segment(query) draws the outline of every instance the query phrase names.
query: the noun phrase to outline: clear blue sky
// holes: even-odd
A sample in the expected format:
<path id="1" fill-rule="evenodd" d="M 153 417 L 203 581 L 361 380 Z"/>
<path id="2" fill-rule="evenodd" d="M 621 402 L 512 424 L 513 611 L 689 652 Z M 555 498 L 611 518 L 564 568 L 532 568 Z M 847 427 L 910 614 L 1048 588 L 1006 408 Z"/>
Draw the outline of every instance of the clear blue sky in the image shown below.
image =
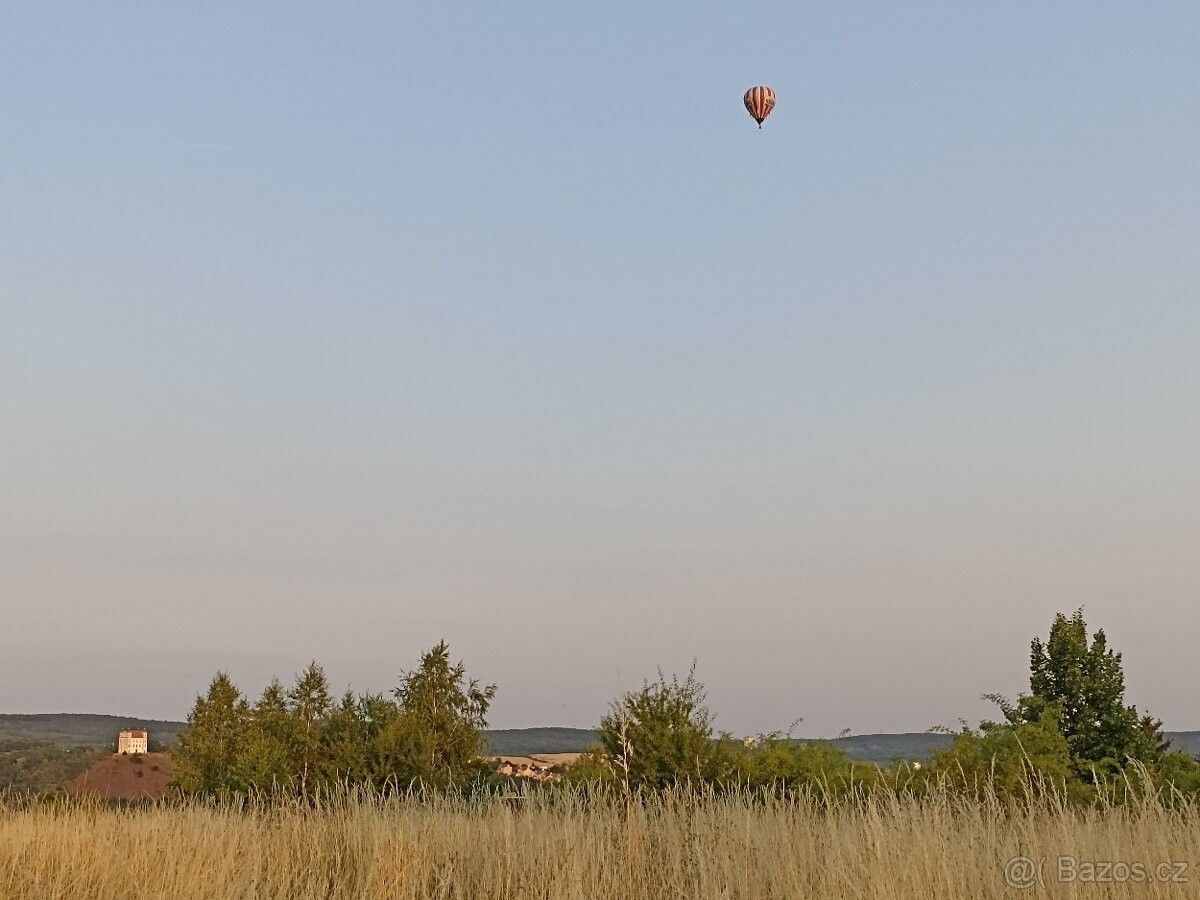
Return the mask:
<path id="1" fill-rule="evenodd" d="M 916 729 L 986 712 L 977 695 L 1023 687 L 1029 639 L 1079 604 L 1125 653 L 1131 697 L 1177 728 L 1200 727 L 1194 685 L 1178 674 L 1194 655 L 1200 577 L 1200 182 L 1200 6 L 1193 3 L 561 4 L 289 4 L 10 3 L 0 17 L 0 711 L 80 710 L 179 717 L 218 667 L 252 692 L 318 658 L 338 688 L 382 689 L 442 636 L 479 676 L 500 682 L 494 725 L 593 724 L 614 691 L 697 660 L 721 725 L 743 733 L 806 718 L 800 733 Z M 756 82 L 774 86 L 780 104 L 761 132 L 741 108 L 741 93 Z"/>

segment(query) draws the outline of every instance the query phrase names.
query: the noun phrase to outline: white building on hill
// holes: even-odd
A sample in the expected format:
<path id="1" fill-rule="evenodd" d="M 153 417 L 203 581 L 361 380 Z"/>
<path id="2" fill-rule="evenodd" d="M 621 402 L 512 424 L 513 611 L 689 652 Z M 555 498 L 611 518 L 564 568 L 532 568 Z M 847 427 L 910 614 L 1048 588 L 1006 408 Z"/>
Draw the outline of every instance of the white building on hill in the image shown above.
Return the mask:
<path id="1" fill-rule="evenodd" d="M 143 730 L 124 730 L 119 732 L 117 752 L 120 755 L 144 754 L 148 752 L 148 733 Z"/>

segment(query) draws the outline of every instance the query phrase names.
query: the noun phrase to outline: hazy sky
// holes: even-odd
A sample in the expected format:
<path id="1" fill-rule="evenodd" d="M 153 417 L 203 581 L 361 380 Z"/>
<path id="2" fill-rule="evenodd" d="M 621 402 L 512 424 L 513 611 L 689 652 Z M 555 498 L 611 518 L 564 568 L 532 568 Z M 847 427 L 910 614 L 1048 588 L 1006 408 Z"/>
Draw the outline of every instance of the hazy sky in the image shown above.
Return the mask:
<path id="1" fill-rule="evenodd" d="M 218 668 L 251 693 L 318 658 L 337 688 L 385 690 L 442 636 L 475 674 L 500 684 L 493 725 L 594 724 L 615 691 L 696 660 L 721 725 L 741 733 L 805 720 L 799 734 L 918 729 L 988 712 L 978 694 L 1026 687 L 1028 640 L 1079 604 L 1125 654 L 1130 698 L 1177 728 L 1200 727 L 1194 672 L 1200 573 L 1200 5 L 1189 3 L 603 3 L 321 4 L 8 3 L 0 14 L 0 712 L 87 711 L 181 718 Z M 741 108 L 744 89 L 771 84 L 780 104 L 761 132 Z"/>

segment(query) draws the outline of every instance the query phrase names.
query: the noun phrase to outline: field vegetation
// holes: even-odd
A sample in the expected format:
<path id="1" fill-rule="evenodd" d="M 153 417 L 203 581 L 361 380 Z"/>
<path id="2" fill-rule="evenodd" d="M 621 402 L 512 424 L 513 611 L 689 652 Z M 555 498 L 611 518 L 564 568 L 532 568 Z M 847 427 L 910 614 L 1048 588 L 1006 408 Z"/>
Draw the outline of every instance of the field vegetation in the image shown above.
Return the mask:
<path id="1" fill-rule="evenodd" d="M 15 792 L 36 793 L 51 791 L 63 785 L 76 777 L 102 756 L 102 752 L 90 748 L 74 747 L 64 747 L 53 744 L 7 740 L 0 738 L 0 788 Z"/>
<path id="2" fill-rule="evenodd" d="M 14 802 L 0 806 L 0 895 L 10 898 L 284 898 L 288 900 L 356 898 L 586 898 L 590 900 L 746 898 L 1013 898 L 1013 883 L 1030 897 L 1059 897 L 1074 889 L 1089 897 L 1184 897 L 1200 875 L 1189 868 L 1200 856 L 1200 821 L 1194 801 L 1146 796 L 1120 806 L 1074 804 L 1050 789 L 1019 801 L 985 789 L 974 799 L 946 786 L 917 794 L 903 790 L 876 790 L 864 793 L 665 791 L 627 802 L 620 794 L 591 792 L 560 785 L 515 796 L 507 793 L 410 795 L 344 792 L 320 798 L 238 802 L 198 799 L 141 806 L 102 805 L 95 802 Z M 1100 881 L 1082 863 L 1114 861 L 1147 864 L 1156 882 Z M 1062 855 L 1073 861 L 1075 883 L 1059 881 Z M 1033 859 L 1036 868 L 1013 871 L 1008 859 Z"/>
<path id="3" fill-rule="evenodd" d="M 1031 644 L 1029 692 L 1012 701 L 995 696 L 999 719 L 952 732 L 927 763 L 864 764 L 826 742 L 795 742 L 782 732 L 743 739 L 717 732 L 696 672 L 655 679 L 615 699 L 597 729 L 597 744 L 556 783 L 528 784 L 501 778 L 481 756 L 486 715 L 496 688 L 471 680 L 443 642 L 427 652 L 390 695 L 330 696 L 323 672 L 314 662 L 289 689 L 274 681 L 253 704 L 220 672 L 197 702 L 173 754 L 176 783 L 168 797 L 142 804 L 105 804 L 92 799 L 10 793 L 0 800 L 0 897 L 556 898 L 965 898 L 1032 896 L 1174 897 L 1194 895 L 1200 861 L 1200 762 L 1171 748 L 1157 720 L 1125 703 L 1121 657 L 1076 614 L 1056 617 L 1047 640 Z"/>

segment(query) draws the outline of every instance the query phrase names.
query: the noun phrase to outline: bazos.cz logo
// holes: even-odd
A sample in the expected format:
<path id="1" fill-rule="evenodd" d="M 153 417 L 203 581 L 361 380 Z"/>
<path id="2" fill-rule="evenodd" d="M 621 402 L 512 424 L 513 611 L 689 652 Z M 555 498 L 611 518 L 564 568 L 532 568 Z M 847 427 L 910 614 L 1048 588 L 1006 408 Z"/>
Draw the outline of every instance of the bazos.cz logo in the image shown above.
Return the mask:
<path id="1" fill-rule="evenodd" d="M 1118 860 L 1091 860 L 1068 855 L 1060 855 L 1054 859 L 1054 865 L 1050 877 L 1058 884 L 1189 884 L 1190 863 L 1185 861 L 1165 861 L 1153 862 Z M 1017 856 L 1007 859 L 1002 870 L 1005 884 L 1015 890 L 1028 890 L 1046 883 L 1046 861 L 1025 856 Z"/>
<path id="2" fill-rule="evenodd" d="M 1058 856 L 1056 867 L 1056 878 L 1059 883 L 1174 884 L 1187 884 L 1190 866 L 1187 861 L 1162 861 L 1150 863 L 1139 861 L 1107 860 L 1086 860 L 1068 856 Z"/>

